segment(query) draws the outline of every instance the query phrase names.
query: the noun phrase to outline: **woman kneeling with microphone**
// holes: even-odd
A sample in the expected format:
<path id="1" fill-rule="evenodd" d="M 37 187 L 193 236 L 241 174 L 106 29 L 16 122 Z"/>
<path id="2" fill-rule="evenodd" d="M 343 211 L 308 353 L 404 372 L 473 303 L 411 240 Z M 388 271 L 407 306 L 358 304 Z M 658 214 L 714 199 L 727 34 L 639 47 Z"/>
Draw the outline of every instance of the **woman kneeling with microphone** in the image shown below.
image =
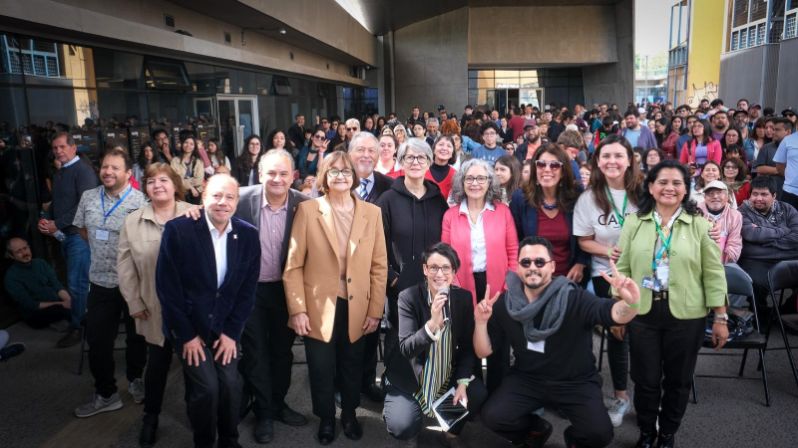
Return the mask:
<path id="1" fill-rule="evenodd" d="M 432 404 L 450 389 L 456 388 L 451 404 L 460 403 L 467 407 L 470 415 L 476 414 L 487 397 L 487 392 L 480 380 L 474 378 L 473 374 L 477 361 L 472 344 L 474 325 L 471 292 L 451 285 L 460 262 L 456 252 L 447 243 L 435 243 L 422 256 L 425 281 L 402 291 L 398 299 L 398 318 L 400 349 L 403 362 L 392 362 L 386 369 L 386 396 L 383 413 L 388 432 L 394 437 L 403 440 L 413 439 L 420 432 L 424 416 L 434 416 Z M 462 419 L 451 427 L 444 435 L 447 441 L 457 437 L 467 419 Z"/>

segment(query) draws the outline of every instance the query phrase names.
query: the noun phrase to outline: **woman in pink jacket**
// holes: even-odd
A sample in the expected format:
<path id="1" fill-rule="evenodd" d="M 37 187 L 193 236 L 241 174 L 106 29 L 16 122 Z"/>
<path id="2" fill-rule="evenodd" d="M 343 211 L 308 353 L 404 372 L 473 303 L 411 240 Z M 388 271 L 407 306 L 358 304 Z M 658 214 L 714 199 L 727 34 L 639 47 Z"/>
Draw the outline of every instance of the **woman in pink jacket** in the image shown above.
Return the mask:
<path id="1" fill-rule="evenodd" d="M 514 221 L 509 207 L 501 202 L 501 188 L 491 165 L 480 159 L 470 159 L 462 164 L 452 183 L 451 196 L 454 204 L 443 216 L 441 240 L 454 248 L 461 261 L 461 267 L 457 271 L 455 282 L 462 288 L 471 292 L 474 304 L 484 299 L 487 286 L 492 294 L 505 289 L 505 275 L 517 268 L 518 242 Z M 509 351 L 497 346 L 489 358 L 486 386 L 490 392 L 498 387 L 509 365 Z"/>
<path id="2" fill-rule="evenodd" d="M 696 168 L 695 175 L 700 175 L 700 170 L 707 161 L 715 161 L 719 166 L 723 155 L 723 151 L 720 142 L 712 138 L 709 125 L 705 122 L 699 120 L 694 123 L 691 129 L 692 139 L 685 143 L 680 154 L 680 163 Z"/>

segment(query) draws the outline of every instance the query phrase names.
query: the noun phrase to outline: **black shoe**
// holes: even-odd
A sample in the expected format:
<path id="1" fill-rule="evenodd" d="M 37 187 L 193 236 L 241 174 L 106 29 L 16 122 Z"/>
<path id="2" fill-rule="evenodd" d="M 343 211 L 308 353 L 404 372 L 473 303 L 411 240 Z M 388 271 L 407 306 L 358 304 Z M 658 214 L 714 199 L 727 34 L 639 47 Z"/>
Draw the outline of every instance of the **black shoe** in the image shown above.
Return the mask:
<path id="1" fill-rule="evenodd" d="M 273 420 L 269 418 L 262 418 L 257 420 L 254 430 L 254 438 L 257 443 L 261 444 L 265 444 L 270 442 L 274 439 L 274 435 Z"/>
<path id="2" fill-rule="evenodd" d="M 374 383 L 372 383 L 366 386 L 361 390 L 361 394 L 365 395 L 369 400 L 376 403 L 380 403 L 384 402 L 385 394 L 383 388 Z"/>
<path id="3" fill-rule="evenodd" d="M 362 428 L 357 419 L 356 416 L 352 415 L 346 417 L 342 415 L 341 420 L 342 425 L 345 436 L 351 440 L 358 440 L 362 438 L 363 432 Z"/>
<path id="4" fill-rule="evenodd" d="M 25 351 L 26 347 L 24 343 L 11 343 L 0 349 L 0 361 L 6 361 L 9 359 L 19 355 Z"/>
<path id="5" fill-rule="evenodd" d="M 538 417 L 531 431 L 527 435 L 520 446 L 527 448 L 542 448 L 550 437 L 553 431 L 552 425 L 546 420 Z"/>
<path id="6" fill-rule="evenodd" d="M 334 441 L 335 437 L 335 420 L 333 419 L 330 420 L 322 419 L 320 423 L 317 435 L 318 440 L 321 445 L 328 445 Z"/>
<path id="7" fill-rule="evenodd" d="M 158 415 L 154 414 L 145 414 L 143 418 L 143 422 L 139 438 L 139 446 L 142 448 L 149 448 L 155 445 L 156 439 L 156 434 L 158 426 Z"/>
<path id="8" fill-rule="evenodd" d="M 67 332 L 61 339 L 59 339 L 56 345 L 57 348 L 67 348 L 75 345 L 81 342 L 81 329 L 72 329 Z"/>
<path id="9" fill-rule="evenodd" d="M 287 425 L 297 427 L 306 425 L 308 422 L 307 418 L 301 414 L 293 410 L 287 406 L 284 406 L 282 409 L 274 414 L 274 419 L 283 423 Z"/>
<path id="10" fill-rule="evenodd" d="M 660 433 L 658 437 L 657 448 L 675 448 L 675 434 L 666 434 Z"/>
<path id="11" fill-rule="evenodd" d="M 641 431 L 640 435 L 635 448 L 654 448 L 655 444 L 656 436 L 656 432 L 651 432 Z"/>

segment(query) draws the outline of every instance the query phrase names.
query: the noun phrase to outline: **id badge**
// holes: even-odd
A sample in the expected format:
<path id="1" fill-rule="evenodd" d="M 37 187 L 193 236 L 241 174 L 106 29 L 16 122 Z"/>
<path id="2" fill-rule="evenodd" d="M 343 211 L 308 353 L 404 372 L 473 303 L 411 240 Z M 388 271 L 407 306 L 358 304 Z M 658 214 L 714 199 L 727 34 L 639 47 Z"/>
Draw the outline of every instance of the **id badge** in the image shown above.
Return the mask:
<path id="1" fill-rule="evenodd" d="M 669 264 L 658 264 L 656 271 L 656 276 L 662 286 L 668 284 L 669 276 Z"/>
<path id="2" fill-rule="evenodd" d="M 527 345 L 527 349 L 533 351 L 541 353 L 545 353 L 545 340 L 540 340 L 542 341 L 532 342 L 528 341 Z"/>
<path id="3" fill-rule="evenodd" d="M 647 276 L 643 277 L 642 281 L 641 286 L 647 289 L 658 292 L 660 290 L 659 285 L 659 283 L 655 278 Z"/>
<path id="4" fill-rule="evenodd" d="M 108 230 L 104 229 L 96 229 L 95 234 L 95 238 L 99 241 L 108 241 L 109 239 L 110 234 Z"/>

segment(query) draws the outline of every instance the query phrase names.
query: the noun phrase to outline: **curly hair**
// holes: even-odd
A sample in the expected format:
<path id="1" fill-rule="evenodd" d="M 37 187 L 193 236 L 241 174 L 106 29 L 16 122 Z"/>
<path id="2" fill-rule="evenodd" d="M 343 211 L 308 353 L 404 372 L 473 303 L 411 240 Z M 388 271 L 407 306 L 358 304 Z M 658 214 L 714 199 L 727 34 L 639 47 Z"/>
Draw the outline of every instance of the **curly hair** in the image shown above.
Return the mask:
<path id="1" fill-rule="evenodd" d="M 464 162 L 456 173 L 452 182 L 451 197 L 456 204 L 459 204 L 466 199 L 465 186 L 465 178 L 469 170 L 473 167 L 480 167 L 484 169 L 487 174 L 488 180 L 486 196 L 485 198 L 486 202 L 491 204 L 502 199 L 501 187 L 495 176 L 493 168 L 489 163 L 481 159 L 471 159 Z"/>

